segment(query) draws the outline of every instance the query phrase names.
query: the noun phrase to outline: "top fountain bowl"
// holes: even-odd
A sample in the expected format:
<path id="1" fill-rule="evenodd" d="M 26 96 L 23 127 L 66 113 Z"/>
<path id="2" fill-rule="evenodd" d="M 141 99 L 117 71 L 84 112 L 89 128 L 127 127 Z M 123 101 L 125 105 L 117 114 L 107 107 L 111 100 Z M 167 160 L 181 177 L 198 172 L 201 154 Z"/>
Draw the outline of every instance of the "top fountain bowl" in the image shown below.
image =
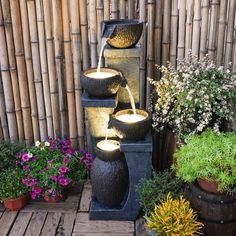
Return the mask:
<path id="1" fill-rule="evenodd" d="M 147 111 L 139 109 L 136 109 L 136 114 L 144 117 L 142 120 L 132 123 L 122 121 L 118 119 L 119 116 L 126 115 L 133 115 L 133 110 L 131 109 L 125 109 L 119 111 L 114 114 L 111 115 L 108 124 L 108 128 L 109 128 L 113 129 L 115 133 L 119 138 L 123 139 L 136 140 L 140 140 L 144 139 L 146 135 L 149 131 L 151 126 L 151 116 Z"/>
<path id="2" fill-rule="evenodd" d="M 98 74 L 97 72 L 97 68 L 91 68 L 83 72 L 81 78 L 81 84 L 84 89 L 85 89 L 89 96 L 97 98 L 108 98 L 112 96 L 117 93 L 117 92 L 120 87 L 121 86 L 125 87 L 127 83 L 127 82 L 120 71 L 111 68 L 107 68 L 104 67 L 100 68 L 100 74 L 99 78 L 94 77 L 92 76 Z"/>
<path id="3" fill-rule="evenodd" d="M 107 43 L 112 47 L 121 49 L 134 47 L 139 40 L 141 36 L 143 28 L 143 23 L 138 21 L 139 20 L 126 19 L 123 19 L 119 20 L 112 20 L 104 21 L 101 23 L 102 29 L 102 36 L 108 38 Z"/>

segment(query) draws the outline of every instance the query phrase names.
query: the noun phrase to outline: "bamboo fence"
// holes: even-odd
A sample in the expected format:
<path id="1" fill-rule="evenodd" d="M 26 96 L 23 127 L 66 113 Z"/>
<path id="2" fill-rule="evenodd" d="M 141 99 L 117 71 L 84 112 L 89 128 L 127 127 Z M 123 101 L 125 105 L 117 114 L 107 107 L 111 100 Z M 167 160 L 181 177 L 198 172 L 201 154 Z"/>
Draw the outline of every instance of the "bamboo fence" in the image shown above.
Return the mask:
<path id="1" fill-rule="evenodd" d="M 151 88 L 147 78 L 160 79 L 160 73 L 155 69 L 155 64 L 164 65 L 169 61 L 176 67 L 178 66 L 178 59 L 186 58 L 190 49 L 196 56 L 203 57 L 207 52 L 216 63 L 236 71 L 236 0 L 230 0 L 80 0 L 0 0 L 0 66 L 1 70 L 0 83 L 0 138 L 15 140 L 17 139 L 24 140 L 28 145 L 37 140 L 50 136 L 69 136 L 74 146 L 85 147 L 85 120 L 81 102 L 81 96 L 83 92 L 80 82 L 81 72 L 89 68 L 97 66 L 98 55 L 101 45 L 101 30 L 100 25 L 102 20 L 117 19 L 137 19 L 144 24 L 143 34 L 139 43 L 142 50 L 142 56 L 140 60 L 140 104 L 142 108 L 148 107 Z"/>

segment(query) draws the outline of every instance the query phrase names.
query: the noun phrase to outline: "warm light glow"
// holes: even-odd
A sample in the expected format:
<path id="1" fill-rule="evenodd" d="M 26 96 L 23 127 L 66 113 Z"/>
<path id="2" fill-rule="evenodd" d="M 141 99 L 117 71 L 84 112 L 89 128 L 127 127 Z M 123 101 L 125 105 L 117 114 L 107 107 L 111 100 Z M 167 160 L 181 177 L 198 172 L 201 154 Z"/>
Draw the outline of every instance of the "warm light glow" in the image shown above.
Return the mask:
<path id="1" fill-rule="evenodd" d="M 107 140 L 103 140 L 97 143 L 97 147 L 105 151 L 113 151 L 119 149 L 120 145 L 119 147 L 119 142 L 114 140 L 109 140 L 109 139 Z"/>
<path id="2" fill-rule="evenodd" d="M 103 79 L 115 76 L 115 73 L 109 72 L 94 72 L 86 74 L 87 77 L 94 78 Z"/>
<path id="3" fill-rule="evenodd" d="M 135 114 L 124 114 L 116 116 L 116 120 L 117 119 L 123 122 L 128 123 L 133 123 L 141 121 L 145 119 L 146 117 L 142 115 L 138 114 L 134 115 Z"/>

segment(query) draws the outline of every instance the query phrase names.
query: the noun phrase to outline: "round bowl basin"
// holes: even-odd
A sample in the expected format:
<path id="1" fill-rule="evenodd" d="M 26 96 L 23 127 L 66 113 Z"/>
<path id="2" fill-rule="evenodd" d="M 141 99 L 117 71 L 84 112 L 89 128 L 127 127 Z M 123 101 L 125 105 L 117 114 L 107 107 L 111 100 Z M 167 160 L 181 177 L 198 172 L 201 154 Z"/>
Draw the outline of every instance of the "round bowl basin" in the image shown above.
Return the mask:
<path id="1" fill-rule="evenodd" d="M 139 109 L 136 109 L 137 116 L 135 119 L 132 109 L 127 109 L 119 111 L 116 113 L 111 115 L 109 120 L 108 127 L 113 129 L 118 137 L 122 139 L 139 140 L 144 139 L 146 135 L 150 129 L 151 125 L 151 117 L 149 113 L 147 111 Z"/>
<path id="2" fill-rule="evenodd" d="M 107 98 L 112 96 L 117 93 L 118 89 L 122 86 L 126 86 L 126 82 L 119 71 L 111 68 L 103 68 L 105 67 L 101 68 L 99 73 L 97 72 L 97 68 L 92 68 L 85 71 L 83 73 L 81 77 L 81 82 L 82 86 L 87 92 L 91 97 L 102 98 Z"/>
<path id="3" fill-rule="evenodd" d="M 115 20 L 103 21 L 102 24 L 102 34 L 103 36 L 108 38 L 107 42 L 111 47 L 118 48 L 130 48 L 136 45 L 141 36 L 143 28 L 143 23 L 136 20 L 127 19 L 123 19 L 121 20 Z"/>

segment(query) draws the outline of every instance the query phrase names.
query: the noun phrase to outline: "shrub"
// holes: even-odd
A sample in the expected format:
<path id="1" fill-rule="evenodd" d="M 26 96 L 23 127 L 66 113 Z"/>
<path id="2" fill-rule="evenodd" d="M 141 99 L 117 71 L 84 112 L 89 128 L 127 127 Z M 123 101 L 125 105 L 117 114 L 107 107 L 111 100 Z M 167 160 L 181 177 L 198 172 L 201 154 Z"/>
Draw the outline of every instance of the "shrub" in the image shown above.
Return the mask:
<path id="1" fill-rule="evenodd" d="M 166 198 L 167 199 L 162 200 L 160 204 L 156 205 L 155 206 L 154 210 L 149 217 L 144 217 L 147 221 L 146 226 L 151 229 L 156 231 L 156 236 L 161 236 L 159 235 L 166 236 L 190 236 L 202 234 L 201 229 L 202 231 L 203 224 L 197 221 L 197 214 L 192 209 L 189 202 L 187 201 L 181 196 L 177 199 L 173 199 L 169 193 Z"/>
<path id="2" fill-rule="evenodd" d="M 174 176 L 173 175 L 170 171 L 166 170 L 165 172 L 159 173 L 153 172 L 153 179 L 142 179 L 139 183 L 136 188 L 137 193 L 138 192 L 140 204 L 146 214 L 149 214 L 154 208 L 155 204 L 157 204 L 166 197 L 169 192 L 171 192 L 173 197 L 177 197 L 183 193 L 184 185 L 182 181 Z"/>

